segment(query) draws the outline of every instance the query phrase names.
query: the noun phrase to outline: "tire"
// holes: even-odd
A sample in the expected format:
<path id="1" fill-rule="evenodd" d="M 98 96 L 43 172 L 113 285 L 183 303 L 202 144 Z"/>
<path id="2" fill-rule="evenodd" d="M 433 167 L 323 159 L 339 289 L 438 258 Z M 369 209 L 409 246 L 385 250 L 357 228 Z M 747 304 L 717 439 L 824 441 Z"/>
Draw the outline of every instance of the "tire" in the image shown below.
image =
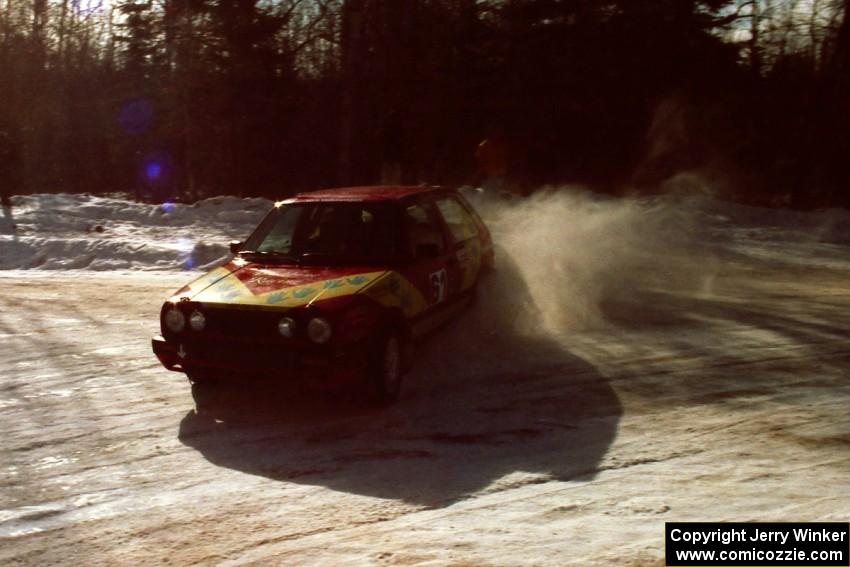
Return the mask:
<path id="1" fill-rule="evenodd" d="M 217 404 L 223 396 L 223 392 L 225 383 L 214 374 L 202 369 L 192 369 L 186 371 L 186 375 L 191 388 L 191 393 L 196 405 L 196 411 Z"/>
<path id="2" fill-rule="evenodd" d="M 210 373 L 199 370 L 192 369 L 186 371 L 186 375 L 189 382 L 192 386 L 199 386 L 203 387 L 207 386 L 211 386 L 219 383 L 215 376 Z"/>
<path id="3" fill-rule="evenodd" d="M 398 331 L 391 330 L 382 339 L 377 342 L 372 354 L 369 366 L 369 377 L 376 400 L 380 405 L 388 405 L 394 403 L 399 397 L 404 371 L 404 353 L 405 345 Z"/>
<path id="4" fill-rule="evenodd" d="M 196 373 L 192 372 L 193 373 L 186 372 L 186 377 L 189 384 L 193 387 L 197 385 L 203 384 L 205 381 L 204 377 Z"/>
<path id="5" fill-rule="evenodd" d="M 483 258 L 482 257 L 481 265 L 479 271 L 479 276 L 484 275 L 490 274 L 496 270 L 495 259 L 495 252 L 493 255 Z"/>

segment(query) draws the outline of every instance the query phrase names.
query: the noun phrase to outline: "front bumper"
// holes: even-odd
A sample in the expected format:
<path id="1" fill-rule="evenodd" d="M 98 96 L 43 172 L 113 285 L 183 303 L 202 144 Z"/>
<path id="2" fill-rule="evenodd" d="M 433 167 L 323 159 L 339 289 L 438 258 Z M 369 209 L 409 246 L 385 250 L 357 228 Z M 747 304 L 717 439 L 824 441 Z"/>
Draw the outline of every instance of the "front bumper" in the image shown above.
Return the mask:
<path id="1" fill-rule="evenodd" d="M 270 378 L 293 377 L 302 377 L 315 379 L 326 378 L 337 380 L 353 377 L 365 364 L 363 348 L 327 349 L 304 352 L 288 349 L 284 345 L 272 343 L 239 343 L 228 341 L 170 341 L 159 335 L 152 337 L 152 350 L 166 369 L 178 372 L 210 373 L 222 378 L 251 375 Z"/>

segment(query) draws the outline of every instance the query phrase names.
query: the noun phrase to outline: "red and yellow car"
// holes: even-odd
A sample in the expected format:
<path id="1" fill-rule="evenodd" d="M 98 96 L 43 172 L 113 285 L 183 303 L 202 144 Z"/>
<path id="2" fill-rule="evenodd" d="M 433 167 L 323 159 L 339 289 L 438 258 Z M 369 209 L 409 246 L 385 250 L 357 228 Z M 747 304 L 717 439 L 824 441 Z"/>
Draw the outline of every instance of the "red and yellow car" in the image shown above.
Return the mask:
<path id="1" fill-rule="evenodd" d="M 152 338 L 153 351 L 167 369 L 185 373 L 192 383 L 239 379 L 247 375 L 261 375 L 281 380 L 297 377 L 339 379 L 364 376 L 379 401 L 392 403 L 398 396 L 403 374 L 410 366 L 413 343 L 459 312 L 473 295 L 480 276 L 493 265 L 494 253 L 490 232 L 468 202 L 455 190 L 433 187 L 356 187 L 308 192 L 278 203 L 245 242 L 231 242 L 232 260 L 189 283 L 166 301 L 161 310 L 161 335 Z"/>

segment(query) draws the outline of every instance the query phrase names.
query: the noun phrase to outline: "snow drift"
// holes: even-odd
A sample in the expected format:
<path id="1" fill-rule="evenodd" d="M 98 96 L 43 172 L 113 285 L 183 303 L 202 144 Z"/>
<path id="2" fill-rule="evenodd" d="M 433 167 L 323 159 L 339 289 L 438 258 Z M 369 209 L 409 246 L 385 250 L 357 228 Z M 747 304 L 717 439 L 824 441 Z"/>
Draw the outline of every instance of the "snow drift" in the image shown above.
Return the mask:
<path id="1" fill-rule="evenodd" d="M 12 210 L 6 210 L 0 220 L 0 269 L 143 269 L 166 270 L 199 268 L 225 255 L 228 239 L 244 238 L 271 208 L 273 203 L 264 199 L 243 199 L 232 197 L 215 197 L 190 205 L 171 203 L 152 205 L 133 202 L 119 196 L 104 196 L 57 194 L 40 194 L 14 197 Z"/>

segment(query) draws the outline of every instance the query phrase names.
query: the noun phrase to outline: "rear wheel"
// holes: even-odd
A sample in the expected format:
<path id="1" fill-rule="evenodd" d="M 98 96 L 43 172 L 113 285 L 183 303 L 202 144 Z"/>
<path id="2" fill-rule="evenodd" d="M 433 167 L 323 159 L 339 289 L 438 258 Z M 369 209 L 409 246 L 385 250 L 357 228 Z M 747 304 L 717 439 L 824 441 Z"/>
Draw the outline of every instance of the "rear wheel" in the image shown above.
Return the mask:
<path id="1" fill-rule="evenodd" d="M 370 360 L 369 371 L 369 378 L 372 384 L 377 401 L 381 404 L 385 405 L 393 403 L 398 399 L 401 387 L 404 367 L 404 342 L 397 331 L 392 330 L 378 342 Z"/>

